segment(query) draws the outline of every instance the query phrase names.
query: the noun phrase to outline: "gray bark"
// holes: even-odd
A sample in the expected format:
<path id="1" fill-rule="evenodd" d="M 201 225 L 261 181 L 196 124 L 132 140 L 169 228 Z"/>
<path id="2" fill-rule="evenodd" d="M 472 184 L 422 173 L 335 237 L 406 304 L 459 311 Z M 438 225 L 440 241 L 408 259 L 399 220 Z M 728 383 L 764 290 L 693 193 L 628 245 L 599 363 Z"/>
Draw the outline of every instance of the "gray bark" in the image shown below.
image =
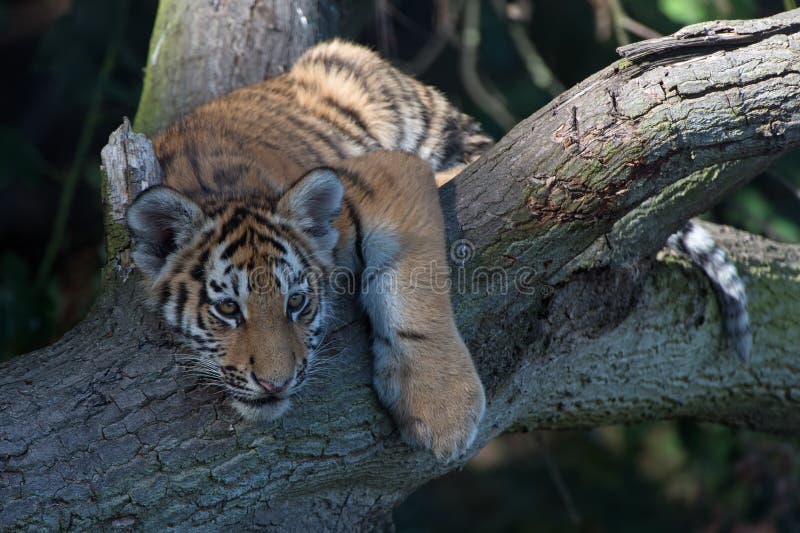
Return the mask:
<path id="1" fill-rule="evenodd" d="M 780 244 L 725 228 L 711 228 L 747 278 L 755 345 L 752 365 L 742 366 L 724 341 L 714 296 L 702 276 L 677 256 L 650 259 L 671 231 L 800 143 L 800 10 L 772 19 L 693 28 L 633 61 L 624 59 L 584 81 L 517 126 L 498 145 L 441 191 L 455 266 L 453 300 L 461 329 L 487 386 L 488 410 L 472 453 L 507 428 L 584 428 L 607 424 L 683 417 L 782 432 L 800 432 L 800 336 L 793 313 L 800 294 L 800 247 Z M 422 483 L 463 464 L 467 457 L 446 466 L 403 445 L 371 389 L 369 350 L 362 321 L 351 314 L 332 335 L 336 355 L 286 418 L 268 425 L 241 423 L 213 389 L 201 387 L 174 365 L 175 346 L 142 302 L 142 295 L 131 272 L 118 209 L 143 181 L 157 181 L 146 139 L 130 137 L 123 126 L 103 155 L 107 172 L 109 255 L 105 290 L 88 319 L 53 346 L 15 359 L 0 369 L 0 525 L 5 528 L 130 528 L 140 530 L 224 526 L 346 530 L 387 526 L 393 506 Z M 502 277 L 489 287 L 480 276 L 504 271 L 508 290 L 502 293 Z M 705 46 L 688 49 L 681 40 L 701 36 Z M 732 44 L 730 35 L 749 36 Z"/>
<path id="2" fill-rule="evenodd" d="M 339 8 L 336 0 L 294 0 L 290 1 L 240 0 L 161 0 L 153 31 L 145 81 L 135 124 L 137 131 L 151 134 L 201 103 L 240 87 L 277 75 L 285 71 L 304 50 L 320 40 L 333 34 L 339 22 Z"/>

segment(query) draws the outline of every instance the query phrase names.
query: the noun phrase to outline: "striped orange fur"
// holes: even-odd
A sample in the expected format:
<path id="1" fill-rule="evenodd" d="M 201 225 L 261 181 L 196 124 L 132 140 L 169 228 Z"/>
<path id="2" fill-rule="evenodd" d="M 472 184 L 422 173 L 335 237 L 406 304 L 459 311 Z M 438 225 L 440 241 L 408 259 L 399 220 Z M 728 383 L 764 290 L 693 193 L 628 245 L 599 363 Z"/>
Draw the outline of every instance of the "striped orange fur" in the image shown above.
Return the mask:
<path id="1" fill-rule="evenodd" d="M 468 351 L 456 328 L 447 291 L 444 233 L 434 174 L 447 175 L 480 155 L 491 143 L 472 119 L 457 110 L 437 91 L 403 74 L 363 47 L 333 40 L 308 50 L 285 75 L 235 91 L 199 107 L 154 138 L 154 148 L 166 175 L 165 185 L 144 191 L 130 207 L 127 218 L 134 243 L 133 256 L 164 319 L 195 354 L 191 358 L 201 373 L 223 384 L 235 408 L 247 419 L 274 419 L 287 411 L 293 393 L 302 387 L 330 323 L 334 274 L 346 272 L 359 283 L 357 297 L 372 324 L 375 391 L 393 416 L 406 442 L 430 449 L 440 458 L 451 458 L 471 445 L 484 409 L 484 392 Z"/>

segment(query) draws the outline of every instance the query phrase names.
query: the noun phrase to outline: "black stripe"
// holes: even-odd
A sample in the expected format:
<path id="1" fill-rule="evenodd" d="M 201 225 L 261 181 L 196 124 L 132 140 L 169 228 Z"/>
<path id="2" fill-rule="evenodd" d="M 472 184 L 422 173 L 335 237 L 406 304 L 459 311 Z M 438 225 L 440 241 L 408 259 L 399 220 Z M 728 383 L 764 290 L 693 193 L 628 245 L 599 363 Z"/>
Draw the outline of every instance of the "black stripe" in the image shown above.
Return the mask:
<path id="1" fill-rule="evenodd" d="M 244 220 L 246 214 L 247 214 L 246 210 L 241 208 L 237 208 L 229 220 L 225 222 L 221 229 L 220 236 L 223 238 L 235 232 Z"/>
<path id="2" fill-rule="evenodd" d="M 304 318 L 307 323 L 312 322 L 317 315 L 319 311 L 319 305 L 314 306 L 311 310 L 311 306 L 307 304 L 306 306 L 300 314 L 299 317 Z"/>
<path id="3" fill-rule="evenodd" d="M 311 268 L 311 261 L 308 259 L 314 255 L 314 254 L 306 248 L 297 230 L 291 226 L 284 224 L 277 224 L 273 231 L 280 233 L 288 234 L 290 238 L 283 237 L 284 239 L 292 243 L 292 247 L 299 258 L 303 269 L 307 270 Z"/>
<path id="4" fill-rule="evenodd" d="M 339 113 L 348 119 L 363 132 L 366 137 L 374 143 L 379 145 L 377 140 L 370 130 L 369 127 L 357 110 L 353 109 L 342 104 L 330 97 L 326 96 L 322 100 L 323 103 L 335 109 Z"/>
<path id="5" fill-rule="evenodd" d="M 230 258 L 238 249 L 242 247 L 247 243 L 248 235 L 249 231 L 244 231 L 240 237 L 228 245 L 222 254 L 221 257 L 222 260 L 226 260 Z"/>
<path id="6" fill-rule="evenodd" d="M 341 57 L 329 55 L 317 58 L 317 62 L 321 63 L 327 70 L 333 70 L 344 71 L 353 75 L 352 79 L 359 83 L 366 94 L 370 94 L 371 92 L 365 84 L 365 80 L 369 78 L 369 73 L 365 73 L 358 64 L 347 60 Z"/>
<path id="7" fill-rule="evenodd" d="M 159 298 L 159 302 L 162 307 L 167 303 L 171 296 L 171 291 L 169 286 L 165 285 L 161 290 L 161 292 Z"/>
<path id="8" fill-rule="evenodd" d="M 417 99 L 413 97 L 409 97 L 405 83 L 408 78 L 404 75 L 393 68 L 387 68 L 385 73 L 393 79 L 394 83 L 393 82 L 384 87 L 387 93 L 390 86 L 392 90 L 392 100 L 403 103 L 407 108 L 407 101 Z M 397 116 L 395 119 L 399 136 L 395 140 L 393 148 L 399 150 L 406 150 L 401 144 L 407 135 L 407 123 L 406 118 L 403 113 L 396 112 Z M 402 78 L 398 77 L 398 73 Z"/>
<path id="9" fill-rule="evenodd" d="M 231 276 L 231 285 L 234 293 L 238 298 L 239 294 L 239 287 L 238 289 L 239 282 L 239 278 L 238 274 L 235 274 Z"/>
<path id="10" fill-rule="evenodd" d="M 175 151 L 170 151 L 170 152 L 159 154 L 157 158 L 163 171 L 167 173 L 175 157 Z"/>
<path id="11" fill-rule="evenodd" d="M 368 197 L 375 197 L 375 190 L 367 183 L 363 179 L 358 173 L 346 168 L 336 168 L 336 173 L 341 177 L 345 179 L 363 191 Z"/>
<path id="12" fill-rule="evenodd" d="M 187 149 L 186 155 L 188 159 L 194 175 L 198 184 L 203 192 L 211 192 L 210 190 L 204 182 L 201 172 L 200 163 L 198 159 L 197 147 L 191 144 Z"/>
<path id="13" fill-rule="evenodd" d="M 213 202 L 208 202 L 204 207 L 204 211 L 207 216 L 211 218 L 215 218 L 224 212 L 228 207 L 224 204 Z M 210 238 L 210 235 L 207 237 Z"/>
<path id="14" fill-rule="evenodd" d="M 290 268 L 291 266 L 288 261 L 287 261 L 282 257 L 271 257 L 270 256 L 269 261 L 272 267 L 273 266 L 279 265 L 286 268 Z"/>
<path id="15" fill-rule="evenodd" d="M 207 340 L 206 338 L 195 334 L 190 334 L 189 337 L 197 342 L 202 344 L 206 342 Z"/>
<path id="16" fill-rule="evenodd" d="M 366 264 L 362 247 L 363 245 L 363 230 L 360 216 L 353 205 L 346 196 L 344 202 L 346 208 L 349 210 L 351 219 L 353 223 L 355 231 L 355 252 L 358 259 L 363 268 L 367 266 Z"/>
<path id="17" fill-rule="evenodd" d="M 312 266 L 309 258 L 314 255 L 303 245 L 303 241 L 297 230 L 288 224 L 271 221 L 256 213 L 252 213 L 253 218 L 260 224 L 266 226 L 273 232 L 288 242 L 291 242 L 293 247 L 299 258 L 304 269 L 308 269 Z"/>
<path id="18" fill-rule="evenodd" d="M 443 169 L 449 168 L 454 162 L 450 162 L 451 158 L 458 156 L 455 163 L 459 163 L 463 162 L 463 152 L 464 152 L 462 135 L 459 129 L 458 121 L 455 116 L 450 116 L 448 119 L 442 134 L 445 142 L 443 152 L 441 157 L 440 164 Z"/>
<path id="19" fill-rule="evenodd" d="M 302 109 L 330 127 L 336 129 L 344 139 L 354 144 L 366 149 L 370 141 L 375 142 L 368 130 L 366 125 L 361 117 L 357 112 L 350 108 L 346 108 L 334 99 L 328 96 L 320 98 L 319 92 L 316 87 L 300 79 L 293 79 L 294 84 L 313 94 L 315 100 L 319 99 L 325 105 L 347 119 L 349 119 L 350 125 L 354 124 L 361 130 L 360 135 L 361 138 L 353 138 L 353 132 L 328 116 L 328 114 L 321 112 L 323 108 L 319 106 L 303 106 Z M 365 135 L 369 139 L 364 139 Z"/>
<path id="20" fill-rule="evenodd" d="M 396 334 L 401 338 L 409 340 L 422 341 L 429 339 L 425 334 L 409 330 L 405 330 L 397 329 Z"/>
<path id="21" fill-rule="evenodd" d="M 260 103 L 264 103 L 264 110 L 268 113 L 262 122 L 267 122 L 269 117 L 277 120 L 284 119 L 292 124 L 294 128 L 284 128 L 279 131 L 273 130 L 267 133 L 272 137 L 280 136 L 283 146 L 279 147 L 272 144 L 267 140 L 259 136 L 258 141 L 263 144 L 267 145 L 283 155 L 288 155 L 295 162 L 301 161 L 306 162 L 309 154 L 315 159 L 311 164 L 319 165 L 327 160 L 310 142 L 309 136 L 305 135 L 311 128 L 311 124 L 305 122 L 293 115 L 286 113 L 295 106 L 287 106 L 277 105 L 274 99 L 270 98 L 270 93 L 283 94 L 290 97 L 291 103 L 296 104 L 295 94 L 287 92 L 285 88 L 267 84 L 263 87 L 263 91 L 252 92 L 252 99 Z M 296 146 L 302 147 L 304 157 L 299 158 L 287 153 Z M 326 141 L 334 151 L 338 152 L 331 143 L 330 139 Z M 306 166 L 304 163 L 299 166 Z"/>
<path id="22" fill-rule="evenodd" d="M 422 99 L 418 98 L 420 112 L 423 123 L 423 128 L 419 136 L 416 141 L 413 153 L 419 156 L 419 151 L 423 143 L 428 137 L 430 133 L 431 117 L 430 111 L 425 103 Z M 431 103 L 435 100 L 431 95 L 430 90 L 427 86 L 421 85 L 422 89 L 430 99 Z"/>
<path id="23" fill-rule="evenodd" d="M 389 96 L 381 98 L 395 117 L 399 117 L 397 94 L 392 91 L 389 85 L 382 83 L 384 71 L 390 72 L 394 69 L 381 62 L 376 62 L 376 64 L 370 64 L 371 69 L 365 71 L 360 65 L 337 56 L 325 56 L 318 59 L 328 70 L 336 69 L 342 71 L 348 72 L 353 75 L 352 79 L 360 85 L 363 92 L 371 98 L 379 98 L 385 92 Z M 391 149 L 396 148 L 397 142 L 396 138 L 393 143 L 389 143 L 389 145 L 380 145 L 385 149 Z M 380 81 L 379 87 L 369 87 L 368 82 L 376 79 Z M 376 74 L 376 67 L 383 67 L 380 74 Z M 396 128 L 396 133 L 399 132 L 400 128 Z"/>
<path id="24" fill-rule="evenodd" d="M 388 346 L 392 346 L 390 339 L 381 335 L 376 334 L 373 334 L 374 341 L 378 341 Z"/>
<path id="25" fill-rule="evenodd" d="M 245 166 L 240 164 L 229 167 L 218 168 L 214 170 L 212 178 L 215 183 L 219 186 L 232 186 L 239 182 L 247 170 Z"/>
<path id="26" fill-rule="evenodd" d="M 198 261 L 192 269 L 191 274 L 193 279 L 202 283 L 205 277 L 205 265 L 207 261 L 209 255 L 209 251 L 207 248 L 201 255 L 198 260 Z"/>
<path id="27" fill-rule="evenodd" d="M 253 231 L 256 237 L 260 242 L 270 244 L 284 254 L 288 252 L 287 251 L 284 245 L 272 237 L 264 234 L 254 229 Z"/>
<path id="28" fill-rule="evenodd" d="M 321 130 L 316 128 L 317 124 L 311 122 L 292 114 L 286 113 L 284 116 L 285 119 L 292 123 L 292 125 L 305 133 L 311 135 L 324 144 L 328 146 L 329 150 L 334 153 L 337 159 L 345 159 L 347 155 L 341 149 L 338 143 L 334 141 L 331 137 Z M 304 149 L 311 149 L 311 146 L 304 146 Z M 327 158 L 321 158 L 321 162 L 327 160 Z M 316 157 L 319 157 L 318 152 Z"/>
<path id="29" fill-rule="evenodd" d="M 177 321 L 182 324 L 183 320 L 184 309 L 188 298 L 188 291 L 186 283 L 182 283 L 180 284 L 176 303 L 176 315 L 181 319 Z"/>
<path id="30" fill-rule="evenodd" d="M 200 287 L 198 306 L 201 307 L 202 305 L 210 303 L 210 301 L 208 297 L 207 291 L 204 285 Z"/>

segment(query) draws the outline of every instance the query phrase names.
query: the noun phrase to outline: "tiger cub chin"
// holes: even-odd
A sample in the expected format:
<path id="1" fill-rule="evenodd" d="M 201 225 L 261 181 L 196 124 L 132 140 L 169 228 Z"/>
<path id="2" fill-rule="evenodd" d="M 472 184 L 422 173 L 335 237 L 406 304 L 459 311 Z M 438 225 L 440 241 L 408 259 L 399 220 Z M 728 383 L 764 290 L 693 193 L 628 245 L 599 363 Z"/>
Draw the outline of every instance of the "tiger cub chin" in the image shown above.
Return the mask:
<path id="1" fill-rule="evenodd" d="M 246 419 L 274 419 L 284 414 L 314 364 L 331 315 L 332 273 L 346 271 L 360 281 L 358 300 L 371 321 L 375 390 L 409 444 L 431 449 L 438 458 L 453 458 L 467 449 L 474 440 L 485 406 L 484 392 L 469 353 L 456 328 L 449 299 L 443 223 L 434 174 L 449 175 L 481 154 L 491 143 L 472 119 L 456 110 L 439 92 L 401 73 L 366 48 L 339 41 L 318 45 L 301 56 L 291 70 L 276 78 L 241 89 L 202 105 L 155 137 L 154 148 L 165 173 L 165 185 L 147 189 L 129 206 L 127 221 L 133 242 L 133 257 L 163 318 L 193 352 L 200 373 L 222 384 L 234 408 Z"/>

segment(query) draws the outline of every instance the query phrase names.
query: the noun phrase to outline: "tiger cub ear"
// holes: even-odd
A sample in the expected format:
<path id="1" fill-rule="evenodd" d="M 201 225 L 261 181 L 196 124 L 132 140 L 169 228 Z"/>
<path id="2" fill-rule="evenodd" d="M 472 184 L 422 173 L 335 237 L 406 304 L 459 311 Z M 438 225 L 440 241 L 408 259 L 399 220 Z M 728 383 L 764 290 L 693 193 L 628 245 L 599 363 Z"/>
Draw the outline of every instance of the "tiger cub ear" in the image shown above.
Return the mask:
<path id="1" fill-rule="evenodd" d="M 335 171 L 329 168 L 318 168 L 307 173 L 284 194 L 278 205 L 278 212 L 291 220 L 301 228 L 314 242 L 320 251 L 327 255 L 332 251 L 338 239 L 338 232 L 335 226 L 335 221 L 340 213 L 344 192 L 344 188 L 340 179 Z"/>
<path id="2" fill-rule="evenodd" d="M 165 186 L 155 186 L 142 192 L 127 210 L 126 221 L 133 240 L 133 260 L 137 267 L 147 276 L 151 278 L 157 277 L 163 268 L 168 256 L 189 242 L 195 233 L 202 225 L 205 220 L 205 216 L 199 206 L 191 200 L 175 190 Z"/>

